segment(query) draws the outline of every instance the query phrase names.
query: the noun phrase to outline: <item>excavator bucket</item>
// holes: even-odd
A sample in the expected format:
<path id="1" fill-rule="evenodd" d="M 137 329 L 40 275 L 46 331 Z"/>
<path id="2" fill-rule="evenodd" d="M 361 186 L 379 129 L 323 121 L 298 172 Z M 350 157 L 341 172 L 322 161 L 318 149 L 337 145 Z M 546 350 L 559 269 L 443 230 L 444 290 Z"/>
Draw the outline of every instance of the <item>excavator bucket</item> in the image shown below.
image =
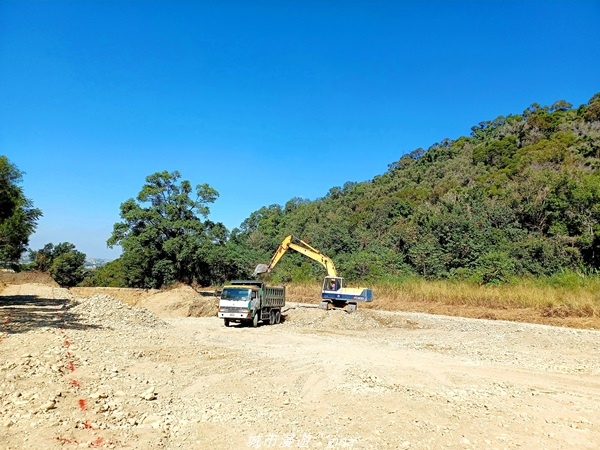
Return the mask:
<path id="1" fill-rule="evenodd" d="M 265 264 L 258 264 L 255 269 L 253 275 L 256 276 L 256 275 L 268 272 L 268 266 Z"/>

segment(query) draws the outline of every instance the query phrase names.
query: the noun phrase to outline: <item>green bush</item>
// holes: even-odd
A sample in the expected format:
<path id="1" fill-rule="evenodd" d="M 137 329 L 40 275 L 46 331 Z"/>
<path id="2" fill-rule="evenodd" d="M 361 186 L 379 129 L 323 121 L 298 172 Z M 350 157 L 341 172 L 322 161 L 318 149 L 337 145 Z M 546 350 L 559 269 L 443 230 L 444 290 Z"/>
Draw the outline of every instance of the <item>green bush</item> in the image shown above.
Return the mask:
<path id="1" fill-rule="evenodd" d="M 85 275 L 84 265 L 85 259 L 85 254 L 77 251 L 72 251 L 62 254 L 55 258 L 49 272 L 53 279 L 62 287 L 72 287 L 77 285 L 84 279 Z"/>

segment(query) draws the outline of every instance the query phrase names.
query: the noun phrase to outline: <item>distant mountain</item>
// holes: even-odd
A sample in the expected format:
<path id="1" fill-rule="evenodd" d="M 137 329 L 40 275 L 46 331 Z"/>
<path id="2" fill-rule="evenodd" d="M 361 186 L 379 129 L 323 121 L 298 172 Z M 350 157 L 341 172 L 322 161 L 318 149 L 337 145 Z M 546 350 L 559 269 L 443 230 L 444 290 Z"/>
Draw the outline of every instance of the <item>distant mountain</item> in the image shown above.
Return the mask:
<path id="1" fill-rule="evenodd" d="M 108 259 L 96 258 L 87 258 L 85 262 L 84 267 L 87 269 L 95 269 L 103 266 L 112 260 Z"/>
<path id="2" fill-rule="evenodd" d="M 96 258 L 86 258 L 84 265 L 84 267 L 88 269 L 92 269 L 101 267 L 111 261 L 110 259 Z M 23 265 L 28 264 L 32 261 L 31 260 L 28 253 L 23 256 L 19 262 L 19 263 Z"/>

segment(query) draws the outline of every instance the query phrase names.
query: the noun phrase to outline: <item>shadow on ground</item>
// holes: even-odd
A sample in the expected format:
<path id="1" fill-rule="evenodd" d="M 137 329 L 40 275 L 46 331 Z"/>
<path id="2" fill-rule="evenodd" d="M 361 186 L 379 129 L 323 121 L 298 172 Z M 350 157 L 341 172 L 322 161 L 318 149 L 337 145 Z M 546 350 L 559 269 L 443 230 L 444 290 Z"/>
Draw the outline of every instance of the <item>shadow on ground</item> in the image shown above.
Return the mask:
<path id="1" fill-rule="evenodd" d="M 68 311 L 77 304 L 67 300 L 61 299 L 53 299 L 43 298 L 31 295 L 18 295 L 16 296 L 0 296 L 0 331 L 11 334 L 22 333 L 38 328 L 45 327 L 68 329 L 76 329 L 81 330 L 102 328 L 96 325 L 85 323 L 80 315 Z"/>

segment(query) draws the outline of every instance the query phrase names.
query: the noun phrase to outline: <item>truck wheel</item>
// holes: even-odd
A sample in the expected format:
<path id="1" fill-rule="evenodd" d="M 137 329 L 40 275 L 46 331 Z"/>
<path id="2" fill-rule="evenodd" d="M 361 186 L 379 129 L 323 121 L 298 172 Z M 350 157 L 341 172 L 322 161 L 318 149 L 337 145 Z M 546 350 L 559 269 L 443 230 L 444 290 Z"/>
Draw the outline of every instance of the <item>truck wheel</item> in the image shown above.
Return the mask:
<path id="1" fill-rule="evenodd" d="M 281 314 L 280 310 L 277 310 L 275 313 L 275 322 L 276 324 L 280 324 L 281 320 Z"/>
<path id="2" fill-rule="evenodd" d="M 270 317 L 269 324 L 273 325 L 274 324 L 276 323 L 276 312 L 275 310 L 271 310 L 270 313 Z"/>
<path id="3" fill-rule="evenodd" d="M 229 327 L 230 325 L 230 320 L 228 319 L 224 319 L 224 325 L 225 327 Z"/>
<path id="4" fill-rule="evenodd" d="M 258 325 L 260 311 L 257 311 L 255 314 L 255 315 L 252 322 L 252 326 L 256 328 Z"/>

